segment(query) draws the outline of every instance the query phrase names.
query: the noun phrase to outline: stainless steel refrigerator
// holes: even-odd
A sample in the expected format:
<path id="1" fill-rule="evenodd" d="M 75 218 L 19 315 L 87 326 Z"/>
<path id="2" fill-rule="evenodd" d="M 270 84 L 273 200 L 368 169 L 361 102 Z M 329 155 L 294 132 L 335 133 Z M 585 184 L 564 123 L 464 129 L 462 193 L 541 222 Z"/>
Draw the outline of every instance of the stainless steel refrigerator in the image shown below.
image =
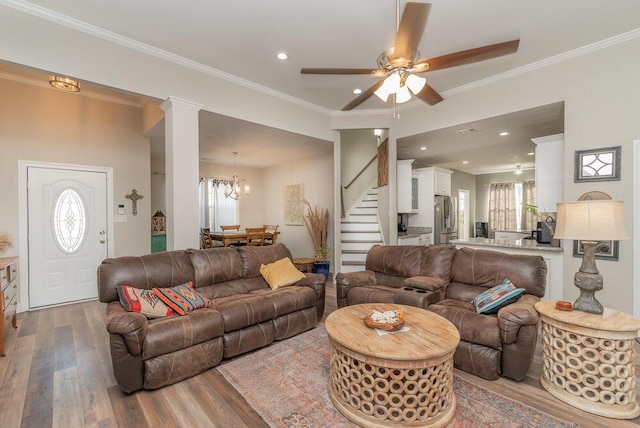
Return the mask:
<path id="1" fill-rule="evenodd" d="M 440 195 L 436 195 L 434 199 L 434 229 L 433 227 L 434 244 L 447 243 L 454 239 L 457 239 L 457 210 L 454 202 L 450 196 Z"/>

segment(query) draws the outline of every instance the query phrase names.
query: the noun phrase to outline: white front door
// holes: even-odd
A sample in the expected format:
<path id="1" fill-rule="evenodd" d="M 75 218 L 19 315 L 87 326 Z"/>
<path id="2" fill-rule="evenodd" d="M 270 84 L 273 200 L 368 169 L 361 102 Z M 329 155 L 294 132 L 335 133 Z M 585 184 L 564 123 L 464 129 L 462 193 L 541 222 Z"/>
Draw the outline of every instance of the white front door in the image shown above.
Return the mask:
<path id="1" fill-rule="evenodd" d="M 28 213 L 29 307 L 33 308 L 93 298 L 97 297 L 96 268 L 108 255 L 107 236 L 107 174 L 102 172 L 29 166 L 27 170 L 28 188 L 27 195 Z"/>

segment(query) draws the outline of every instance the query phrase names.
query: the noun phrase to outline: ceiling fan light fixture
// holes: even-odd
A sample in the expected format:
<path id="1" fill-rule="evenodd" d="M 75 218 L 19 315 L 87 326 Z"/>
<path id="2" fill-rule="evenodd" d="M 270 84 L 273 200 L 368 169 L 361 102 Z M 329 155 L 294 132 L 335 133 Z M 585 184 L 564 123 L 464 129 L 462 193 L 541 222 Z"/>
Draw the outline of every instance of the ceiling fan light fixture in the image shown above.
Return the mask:
<path id="1" fill-rule="evenodd" d="M 382 101 L 386 102 L 389 96 L 389 95 L 397 93 L 400 88 L 401 82 L 401 77 L 399 73 L 394 72 L 386 78 L 380 88 L 374 92 Z"/>
<path id="2" fill-rule="evenodd" d="M 424 87 L 426 83 L 426 79 L 422 77 L 418 76 L 414 74 L 410 74 L 406 79 L 405 85 L 410 89 L 413 94 L 417 95 Z"/>
<path id="3" fill-rule="evenodd" d="M 387 100 L 390 94 L 383 84 L 381 87 L 374 92 L 375 95 L 384 102 L 387 102 Z"/>
<path id="4" fill-rule="evenodd" d="M 409 91 L 409 89 L 406 85 L 401 87 L 400 88 L 396 94 L 396 102 L 399 104 L 409 101 L 411 99 L 411 95 Z"/>

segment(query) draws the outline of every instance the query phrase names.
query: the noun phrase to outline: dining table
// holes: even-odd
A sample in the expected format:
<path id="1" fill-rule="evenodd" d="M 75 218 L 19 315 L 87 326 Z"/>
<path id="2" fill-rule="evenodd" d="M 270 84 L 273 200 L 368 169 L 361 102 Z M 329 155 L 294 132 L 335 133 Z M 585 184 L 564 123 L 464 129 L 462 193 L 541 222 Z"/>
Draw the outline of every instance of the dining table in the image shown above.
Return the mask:
<path id="1" fill-rule="evenodd" d="M 210 233 L 210 237 L 212 241 L 216 241 L 221 242 L 224 246 L 228 246 L 235 242 L 242 243 L 246 243 L 247 236 L 247 232 L 244 230 L 230 230 L 228 231 L 215 231 Z M 266 230 L 265 233 L 265 239 L 272 240 L 273 244 L 276 244 L 277 236 L 281 233 L 278 231 L 270 231 Z"/>

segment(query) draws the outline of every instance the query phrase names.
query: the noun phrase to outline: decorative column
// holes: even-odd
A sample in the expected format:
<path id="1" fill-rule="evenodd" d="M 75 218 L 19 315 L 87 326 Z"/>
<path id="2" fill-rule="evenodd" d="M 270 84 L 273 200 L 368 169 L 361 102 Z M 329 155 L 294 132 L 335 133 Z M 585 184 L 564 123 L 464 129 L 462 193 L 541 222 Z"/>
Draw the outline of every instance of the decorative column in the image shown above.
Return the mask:
<path id="1" fill-rule="evenodd" d="M 166 208 L 167 250 L 171 250 L 191 248 L 199 248 L 198 182 L 199 166 L 199 131 L 198 112 L 204 106 L 170 96 L 160 106 L 165 113 L 165 155 L 166 177 Z"/>

